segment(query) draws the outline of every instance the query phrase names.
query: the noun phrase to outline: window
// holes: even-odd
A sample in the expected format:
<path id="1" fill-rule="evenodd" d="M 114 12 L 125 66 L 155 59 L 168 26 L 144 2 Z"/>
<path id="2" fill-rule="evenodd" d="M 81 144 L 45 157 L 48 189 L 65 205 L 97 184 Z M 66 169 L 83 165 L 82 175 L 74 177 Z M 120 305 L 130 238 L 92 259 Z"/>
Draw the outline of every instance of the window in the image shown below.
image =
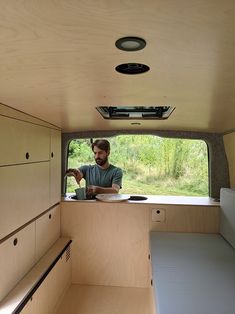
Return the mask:
<path id="1" fill-rule="evenodd" d="M 201 140 L 163 138 L 152 135 L 119 135 L 119 136 L 107 138 L 110 142 L 111 150 L 109 162 L 123 169 L 123 186 L 119 193 L 128 194 L 163 195 L 208 196 L 209 191 L 208 184 L 208 155 L 207 146 L 205 142 Z M 82 165 L 94 163 L 93 155 L 90 145 L 90 139 L 77 139 L 71 141 L 69 145 L 68 168 L 77 168 Z M 75 179 L 71 177 L 67 179 L 67 192 L 74 192 L 77 186 Z"/>

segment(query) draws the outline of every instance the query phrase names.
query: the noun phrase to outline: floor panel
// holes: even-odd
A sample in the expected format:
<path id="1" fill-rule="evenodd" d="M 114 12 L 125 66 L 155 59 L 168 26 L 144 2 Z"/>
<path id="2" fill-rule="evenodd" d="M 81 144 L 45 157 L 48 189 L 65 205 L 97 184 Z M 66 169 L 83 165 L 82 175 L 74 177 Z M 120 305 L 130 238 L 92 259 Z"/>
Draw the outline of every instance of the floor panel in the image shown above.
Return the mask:
<path id="1" fill-rule="evenodd" d="M 151 288 L 127 288 L 117 287 L 97 286 L 93 286 L 71 285 L 71 286 L 65 295 L 56 313 L 57 314 L 153 314 L 152 293 Z"/>

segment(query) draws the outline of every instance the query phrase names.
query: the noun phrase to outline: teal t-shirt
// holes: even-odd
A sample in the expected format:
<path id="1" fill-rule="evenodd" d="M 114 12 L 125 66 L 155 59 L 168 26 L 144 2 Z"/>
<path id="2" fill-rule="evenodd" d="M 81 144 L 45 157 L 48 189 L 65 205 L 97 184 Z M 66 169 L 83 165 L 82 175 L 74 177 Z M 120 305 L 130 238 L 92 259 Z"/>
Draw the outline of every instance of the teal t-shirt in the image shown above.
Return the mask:
<path id="1" fill-rule="evenodd" d="M 85 165 L 80 167 L 79 169 L 83 174 L 83 176 L 86 182 L 86 186 L 93 185 L 103 187 L 110 187 L 113 185 L 111 184 L 116 184 L 120 186 L 121 189 L 122 183 L 122 178 L 123 174 L 121 169 L 112 165 L 111 165 L 106 169 L 105 170 L 101 168 L 97 165 L 96 164 L 94 165 Z"/>

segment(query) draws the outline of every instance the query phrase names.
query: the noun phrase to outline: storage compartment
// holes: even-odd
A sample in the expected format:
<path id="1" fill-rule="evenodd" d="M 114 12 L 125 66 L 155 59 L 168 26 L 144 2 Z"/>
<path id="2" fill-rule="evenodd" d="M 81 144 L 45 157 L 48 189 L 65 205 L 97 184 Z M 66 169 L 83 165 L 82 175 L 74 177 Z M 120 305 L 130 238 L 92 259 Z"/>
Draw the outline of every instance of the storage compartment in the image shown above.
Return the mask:
<path id="1" fill-rule="evenodd" d="M 0 276 L 1 280 L 0 289 L 0 300 L 2 300 L 8 293 L 33 265 L 35 261 L 35 221 L 8 239 L 4 242 L 0 244 Z M 1 218 L 1 222 L 3 221 Z"/>
<path id="2" fill-rule="evenodd" d="M 60 298 L 71 284 L 71 268 L 70 247 L 68 247 L 52 269 L 39 287 L 25 306 L 21 312 L 23 314 L 49 314 L 54 313 L 53 309 L 54 309 L 57 303 L 60 302 Z"/>
<path id="3" fill-rule="evenodd" d="M 22 313 L 41 314 L 52 313 L 52 310 L 60 300 L 65 291 L 71 283 L 71 262 L 70 253 L 72 240 L 68 238 L 59 238 L 56 242 L 47 252 L 27 273 L 6 296 L 0 303 L 0 313 L 16 313 L 14 314 Z"/>
<path id="4" fill-rule="evenodd" d="M 49 208 L 49 162 L 40 162 L 42 163 L 28 164 L 14 166 L 0 167 L 0 180 L 1 200 L 0 223 L 0 239 L 1 239 L 38 215 Z"/>
<path id="5" fill-rule="evenodd" d="M 36 260 L 40 259 L 59 237 L 60 235 L 60 206 L 58 205 L 36 220 Z"/>
<path id="6" fill-rule="evenodd" d="M 50 129 L 48 128 L 18 120 L 2 116 L 0 116 L 0 137 L 1 147 L 0 162 L 0 166 L 5 165 L 24 163 L 32 162 L 49 160 L 50 138 Z"/>

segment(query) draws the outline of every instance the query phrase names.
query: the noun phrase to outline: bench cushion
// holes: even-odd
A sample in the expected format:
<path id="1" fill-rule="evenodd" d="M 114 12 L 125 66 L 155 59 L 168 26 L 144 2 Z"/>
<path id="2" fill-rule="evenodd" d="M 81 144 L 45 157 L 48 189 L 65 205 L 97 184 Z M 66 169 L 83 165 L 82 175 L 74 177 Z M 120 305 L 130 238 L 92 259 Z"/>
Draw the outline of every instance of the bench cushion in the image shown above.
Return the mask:
<path id="1" fill-rule="evenodd" d="M 150 235 L 153 281 L 157 306 L 158 310 L 158 314 L 231 314 L 235 313 L 235 250 L 220 235 L 216 234 L 178 233 L 152 232 Z"/>
<path id="2" fill-rule="evenodd" d="M 220 232 L 226 240 L 230 242 L 234 249 L 235 247 L 235 189 L 223 188 L 222 188 L 220 192 L 220 204 L 221 208 L 220 227 Z M 235 309 L 234 312 L 235 314 Z"/>

